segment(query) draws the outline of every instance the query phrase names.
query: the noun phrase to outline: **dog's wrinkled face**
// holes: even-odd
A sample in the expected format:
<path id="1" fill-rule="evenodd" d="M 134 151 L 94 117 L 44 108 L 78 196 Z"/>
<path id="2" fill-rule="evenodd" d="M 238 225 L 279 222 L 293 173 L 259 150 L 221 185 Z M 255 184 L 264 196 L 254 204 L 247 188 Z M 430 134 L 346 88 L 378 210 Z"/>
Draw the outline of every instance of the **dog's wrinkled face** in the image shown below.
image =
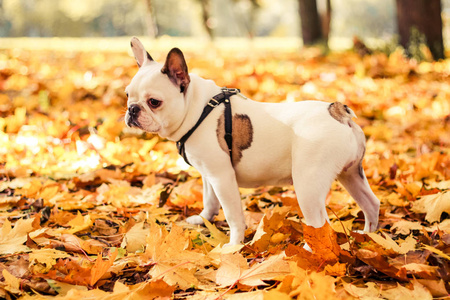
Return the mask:
<path id="1" fill-rule="evenodd" d="M 139 67 L 139 70 L 125 90 L 128 100 L 127 104 L 128 108 L 125 118 L 126 125 L 130 127 L 136 127 L 148 132 L 157 133 L 161 136 L 166 137 L 178 128 L 183 120 L 186 109 L 185 96 L 190 80 L 185 61 L 182 52 L 176 48 L 171 50 L 164 65 L 158 63 L 154 61 L 137 38 L 131 39 L 131 46 Z"/>

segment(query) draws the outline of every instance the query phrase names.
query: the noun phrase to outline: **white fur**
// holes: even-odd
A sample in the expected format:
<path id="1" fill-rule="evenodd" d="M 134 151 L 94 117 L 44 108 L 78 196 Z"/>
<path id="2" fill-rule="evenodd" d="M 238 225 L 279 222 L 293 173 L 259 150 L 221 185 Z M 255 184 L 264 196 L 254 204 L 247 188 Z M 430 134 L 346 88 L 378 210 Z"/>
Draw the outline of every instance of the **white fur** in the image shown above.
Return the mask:
<path id="1" fill-rule="evenodd" d="M 365 231 L 372 231 L 376 229 L 378 222 L 379 201 L 371 190 L 366 178 L 358 169 L 364 152 L 365 140 L 361 130 L 349 117 L 348 124 L 341 123 L 332 117 L 328 111 L 329 103 L 317 101 L 304 101 L 296 103 L 261 103 L 234 96 L 231 99 L 233 114 L 245 114 L 250 118 L 253 129 L 253 139 L 250 147 L 242 152 L 243 156 L 237 165 L 233 166 L 227 153 L 220 147 L 216 131 L 218 120 L 224 110 L 223 105 L 216 107 L 186 142 L 185 147 L 188 160 L 202 174 L 204 185 L 204 209 L 200 215 L 211 221 L 222 206 L 227 221 L 230 227 L 230 244 L 240 244 L 244 239 L 245 223 L 238 187 L 255 187 L 263 185 L 288 185 L 293 183 L 306 224 L 320 228 L 328 219 L 325 204 L 325 199 L 333 180 L 339 179 L 362 208 L 366 218 Z M 152 61 L 145 61 L 126 89 L 129 95 L 128 105 L 139 104 L 143 109 L 138 119 L 142 129 L 157 133 L 161 136 L 170 140 L 177 141 L 196 123 L 204 107 L 210 99 L 221 91 L 217 84 L 190 73 L 190 83 L 185 93 L 180 93 L 179 87 L 169 80 L 168 76 L 161 73 L 162 65 Z M 146 103 L 149 97 L 163 101 L 163 106 L 154 110 L 150 109 Z M 193 224 L 202 224 L 203 220 L 198 216 L 192 216 L 186 220 Z"/>

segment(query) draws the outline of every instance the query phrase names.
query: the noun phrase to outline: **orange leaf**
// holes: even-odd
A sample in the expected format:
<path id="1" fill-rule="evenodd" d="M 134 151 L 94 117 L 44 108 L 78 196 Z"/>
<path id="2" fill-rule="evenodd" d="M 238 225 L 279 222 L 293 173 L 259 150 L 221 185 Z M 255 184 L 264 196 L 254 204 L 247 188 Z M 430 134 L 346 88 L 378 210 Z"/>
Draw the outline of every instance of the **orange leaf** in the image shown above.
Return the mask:
<path id="1" fill-rule="evenodd" d="M 117 249 L 112 253 L 110 253 L 109 258 L 108 260 L 103 260 L 101 254 L 99 253 L 97 257 L 97 259 L 94 265 L 91 269 L 91 272 L 90 285 L 94 285 L 108 270 L 112 265 L 114 261 L 118 254 L 118 250 Z"/>
<path id="2" fill-rule="evenodd" d="M 316 255 L 324 261 L 331 262 L 337 262 L 341 249 L 336 240 L 337 237 L 335 232 L 327 221 L 321 228 L 316 228 L 304 224 L 304 239 L 306 243 L 310 246 L 314 254 Z"/>

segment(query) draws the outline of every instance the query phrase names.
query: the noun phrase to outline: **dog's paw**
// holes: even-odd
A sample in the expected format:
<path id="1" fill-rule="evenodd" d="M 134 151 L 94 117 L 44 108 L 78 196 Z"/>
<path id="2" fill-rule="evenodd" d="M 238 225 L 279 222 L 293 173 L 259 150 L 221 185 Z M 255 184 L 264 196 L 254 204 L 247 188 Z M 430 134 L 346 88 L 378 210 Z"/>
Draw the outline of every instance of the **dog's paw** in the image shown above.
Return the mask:
<path id="1" fill-rule="evenodd" d="M 224 248 L 232 249 L 232 247 L 236 248 L 237 249 L 241 249 L 239 248 L 243 247 L 242 243 L 232 243 L 230 242 L 225 244 L 221 247 Z"/>
<path id="2" fill-rule="evenodd" d="M 203 218 L 199 215 L 194 215 L 189 217 L 185 220 L 190 224 L 197 225 L 203 225 L 204 223 Z"/>

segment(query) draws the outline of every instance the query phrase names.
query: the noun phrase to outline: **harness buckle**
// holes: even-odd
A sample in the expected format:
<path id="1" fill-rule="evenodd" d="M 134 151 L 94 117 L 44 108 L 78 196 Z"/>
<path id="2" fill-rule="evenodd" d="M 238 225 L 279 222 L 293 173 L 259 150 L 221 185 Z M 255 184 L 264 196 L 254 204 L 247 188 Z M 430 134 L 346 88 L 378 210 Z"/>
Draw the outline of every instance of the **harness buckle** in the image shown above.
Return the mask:
<path id="1" fill-rule="evenodd" d="M 222 87 L 222 92 L 227 92 L 235 94 L 239 94 L 240 93 L 240 89 L 234 88 L 232 88 Z"/>
<path id="2" fill-rule="evenodd" d="M 212 97 L 208 103 L 209 106 L 213 108 L 214 108 L 220 104 L 220 102 L 213 98 Z"/>

